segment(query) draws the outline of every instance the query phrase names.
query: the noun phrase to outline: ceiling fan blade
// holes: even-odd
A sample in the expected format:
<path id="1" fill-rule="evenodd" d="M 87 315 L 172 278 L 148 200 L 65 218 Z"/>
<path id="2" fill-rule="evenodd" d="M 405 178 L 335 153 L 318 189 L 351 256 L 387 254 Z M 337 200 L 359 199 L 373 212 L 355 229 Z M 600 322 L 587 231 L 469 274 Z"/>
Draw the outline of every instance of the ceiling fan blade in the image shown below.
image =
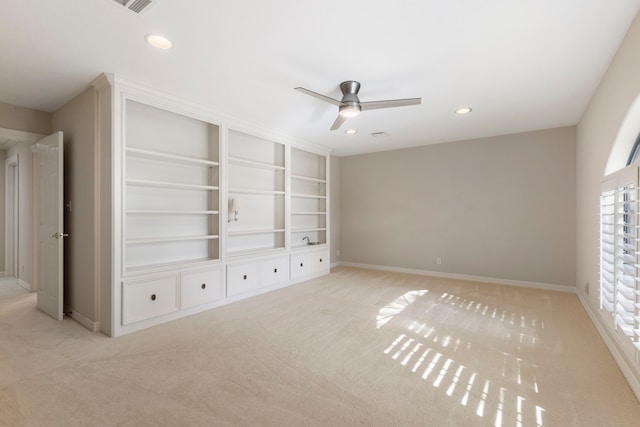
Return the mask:
<path id="1" fill-rule="evenodd" d="M 315 92 L 309 90 L 301 87 L 297 87 L 293 89 L 301 92 L 319 99 L 334 105 L 338 106 L 342 105 L 341 101 L 337 100 Z"/>
<path id="2" fill-rule="evenodd" d="M 361 102 L 360 104 L 362 111 L 369 110 L 387 108 L 405 106 L 417 105 L 421 104 L 421 98 L 409 98 L 407 99 L 389 100 L 377 101 L 365 102 Z"/>
<path id="3" fill-rule="evenodd" d="M 337 117 L 330 130 L 336 130 L 346 121 L 346 117 L 343 116 L 339 114 Z"/>

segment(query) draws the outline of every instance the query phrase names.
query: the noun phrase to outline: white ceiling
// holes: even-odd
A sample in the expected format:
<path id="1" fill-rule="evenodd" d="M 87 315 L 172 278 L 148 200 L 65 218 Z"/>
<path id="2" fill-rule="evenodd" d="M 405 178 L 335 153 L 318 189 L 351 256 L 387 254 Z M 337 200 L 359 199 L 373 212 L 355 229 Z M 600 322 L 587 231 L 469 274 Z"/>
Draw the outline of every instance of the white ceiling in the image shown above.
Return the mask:
<path id="1" fill-rule="evenodd" d="M 332 148 L 337 156 L 564 126 L 577 123 L 640 7 L 640 0 L 409 0 L 393 2 L 386 0 L 329 0 L 310 2 L 295 0 L 156 0 L 148 10 L 138 15 L 109 0 L 0 0 L 0 101 L 52 112 L 86 88 L 100 72 L 112 72 L 289 136 Z M 422 105 L 364 112 L 337 131 L 329 132 L 338 108 L 293 90 L 297 85 L 340 99 L 339 82 L 346 80 L 361 81 L 360 100 L 365 101 L 422 96 Z M 144 43 L 146 33 L 161 33 L 172 40 L 175 48 L 161 52 Z M 475 110 L 466 116 L 457 116 L 452 111 L 466 105 Z M 384 131 L 391 136 L 376 139 L 369 134 Z M 345 135 L 347 127 L 360 131 L 356 136 Z"/>

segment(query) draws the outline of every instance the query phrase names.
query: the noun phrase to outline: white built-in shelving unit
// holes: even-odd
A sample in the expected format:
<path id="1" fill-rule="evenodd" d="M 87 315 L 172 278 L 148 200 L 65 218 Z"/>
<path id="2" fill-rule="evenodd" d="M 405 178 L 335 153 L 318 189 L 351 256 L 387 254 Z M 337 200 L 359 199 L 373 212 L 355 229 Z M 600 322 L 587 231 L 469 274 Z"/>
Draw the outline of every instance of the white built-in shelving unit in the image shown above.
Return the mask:
<path id="1" fill-rule="evenodd" d="M 228 131 L 228 162 L 227 166 L 228 198 L 227 250 L 229 257 L 284 250 L 285 242 L 285 145 L 233 130 Z"/>
<path id="2" fill-rule="evenodd" d="M 108 207 L 111 216 L 102 221 L 101 236 L 106 247 L 101 250 L 100 303 L 100 329 L 108 335 L 117 336 L 329 273 L 328 200 L 330 185 L 328 181 L 329 153 L 320 147 L 283 140 L 278 136 L 220 118 L 205 108 L 112 75 L 104 75 L 92 83 L 97 92 L 96 111 L 101 170 L 100 211 Z"/>
<path id="3" fill-rule="evenodd" d="M 123 226 L 124 240 L 123 255 L 125 275 L 142 272 L 176 264 L 219 259 L 220 218 L 219 211 L 219 126 L 130 100 L 125 105 L 124 172 L 124 217 Z"/>
<path id="4" fill-rule="evenodd" d="M 322 155 L 291 147 L 291 234 L 291 248 L 306 247 L 310 245 L 321 245 L 327 243 L 327 157 Z"/>

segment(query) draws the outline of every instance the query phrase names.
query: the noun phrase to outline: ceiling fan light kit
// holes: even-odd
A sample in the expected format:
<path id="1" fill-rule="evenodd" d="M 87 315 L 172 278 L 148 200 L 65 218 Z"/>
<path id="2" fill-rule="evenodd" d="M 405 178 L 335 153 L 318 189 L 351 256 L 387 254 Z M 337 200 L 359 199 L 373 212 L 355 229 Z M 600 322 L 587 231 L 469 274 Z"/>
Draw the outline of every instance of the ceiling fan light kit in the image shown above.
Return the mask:
<path id="1" fill-rule="evenodd" d="M 301 87 L 296 87 L 295 90 L 317 98 L 328 103 L 339 107 L 339 113 L 330 130 L 336 130 L 349 118 L 360 115 L 362 111 L 376 109 L 415 105 L 421 104 L 421 98 L 414 98 L 391 100 L 361 102 L 358 97 L 358 93 L 361 87 L 360 83 L 354 80 L 341 82 L 340 87 L 343 96 L 341 100 L 337 100 Z"/>
<path id="2" fill-rule="evenodd" d="M 355 117 L 361 114 L 361 107 L 358 105 L 343 105 L 339 107 L 339 114 L 344 117 L 347 118 Z"/>

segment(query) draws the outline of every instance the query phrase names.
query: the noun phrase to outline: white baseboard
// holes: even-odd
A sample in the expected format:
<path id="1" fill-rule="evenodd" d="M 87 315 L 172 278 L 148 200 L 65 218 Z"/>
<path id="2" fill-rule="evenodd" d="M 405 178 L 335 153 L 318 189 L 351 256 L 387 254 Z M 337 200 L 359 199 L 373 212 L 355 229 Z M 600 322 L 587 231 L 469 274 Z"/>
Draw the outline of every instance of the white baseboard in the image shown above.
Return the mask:
<path id="1" fill-rule="evenodd" d="M 32 288 L 30 284 L 27 282 L 21 279 L 17 279 L 17 284 L 26 290 L 30 292 L 32 292 Z"/>
<path id="2" fill-rule="evenodd" d="M 7 277 L 7 273 L 5 271 L 1 271 L 3 272 L 0 272 L 0 277 Z"/>
<path id="3" fill-rule="evenodd" d="M 453 279 L 479 282 L 539 289 L 557 291 L 563 292 L 576 293 L 576 288 L 572 286 L 558 285 L 496 278 L 449 273 L 396 267 L 346 262 L 337 262 L 334 266 L 345 266 L 369 269 L 420 275 Z"/>
<path id="4" fill-rule="evenodd" d="M 634 373 L 635 369 L 629 363 L 615 344 L 614 339 L 608 332 L 606 328 L 601 323 L 599 317 L 595 315 L 588 303 L 579 292 L 576 292 L 578 298 L 590 319 L 609 350 L 632 390 L 638 400 L 640 400 L 640 382 L 638 378 Z"/>
<path id="5" fill-rule="evenodd" d="M 77 311 L 65 306 L 64 309 L 64 313 L 77 322 L 86 328 L 93 332 L 99 331 L 100 327 L 99 322 L 92 321 L 87 317 Z"/>

